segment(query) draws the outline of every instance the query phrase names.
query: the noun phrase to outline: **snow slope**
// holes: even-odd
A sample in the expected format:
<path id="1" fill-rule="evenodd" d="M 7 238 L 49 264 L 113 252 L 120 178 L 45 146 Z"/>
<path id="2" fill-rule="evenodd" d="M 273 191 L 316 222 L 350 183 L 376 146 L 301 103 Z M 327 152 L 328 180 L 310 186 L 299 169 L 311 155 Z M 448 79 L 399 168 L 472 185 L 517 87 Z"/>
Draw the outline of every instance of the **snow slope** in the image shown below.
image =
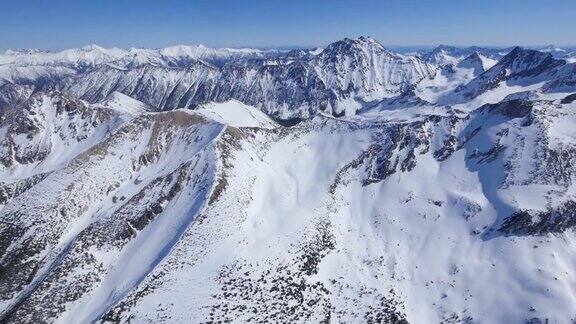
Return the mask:
<path id="1" fill-rule="evenodd" d="M 102 105 L 108 108 L 113 109 L 121 113 L 136 115 L 144 113 L 150 111 L 151 109 L 150 107 L 143 103 L 119 92 L 113 92 L 109 98 L 103 101 Z"/>
<path id="2" fill-rule="evenodd" d="M 557 322 L 570 321 L 576 300 L 568 287 L 575 283 L 571 270 L 576 261 L 572 251 L 573 232 L 541 236 L 510 235 L 499 232 L 499 220 L 505 207 L 496 197 L 511 195 L 507 203 L 545 208 L 546 203 L 538 200 L 538 178 L 520 180 L 524 172 L 515 170 L 508 176 L 515 185 L 502 185 L 486 176 L 486 172 L 503 172 L 499 158 L 489 161 L 483 156 L 469 158 L 477 146 L 482 153 L 504 125 L 521 124 L 522 118 L 502 115 L 506 109 L 486 108 L 469 118 L 432 118 L 423 123 L 384 123 L 379 119 L 360 124 L 321 117 L 298 125 L 287 134 L 259 132 L 234 152 L 228 175 L 229 186 L 206 211 L 202 221 L 189 229 L 173 252 L 141 286 L 107 315 L 110 321 L 131 318 L 140 322 L 157 318 L 177 322 L 213 320 L 252 321 L 296 321 L 317 322 L 329 318 L 336 322 L 363 322 L 378 319 L 391 322 L 403 318 L 410 322 L 421 323 L 448 321 L 521 322 L 535 318 Z M 447 140 L 452 132 L 464 141 L 479 123 L 484 127 L 462 149 L 443 155 L 453 144 Z M 521 160 L 510 146 L 501 159 Z M 391 154 L 375 145 L 386 145 L 398 141 Z M 382 154 L 390 159 L 401 158 L 396 166 L 387 164 Z M 389 128 L 400 129 L 401 137 L 389 136 Z M 231 206 L 243 206 L 230 217 Z M 534 109 L 564 109 L 559 106 Z M 559 116 L 557 122 L 568 116 Z"/>
<path id="3" fill-rule="evenodd" d="M 135 286 L 167 252 L 184 229 L 193 221 L 209 196 L 216 173 L 214 145 L 224 126 L 185 111 L 173 111 L 168 113 L 146 114 L 123 120 L 103 137 L 92 135 L 67 152 L 73 156 L 62 156 L 61 147 L 51 139 L 52 146 L 42 147 L 46 152 L 38 162 L 27 159 L 18 159 L 5 167 L 2 190 L 10 194 L 13 187 L 18 190 L 2 202 L 3 239 L 11 233 L 13 240 L 2 242 L 2 268 L 10 275 L 2 278 L 2 300 L 3 316 L 28 321 L 43 321 L 59 315 L 56 310 L 88 292 L 93 292 L 91 303 L 95 312 L 102 312 Z M 40 107 L 47 115 L 62 113 L 49 95 Z M 28 147 L 11 146 L 17 156 L 29 151 Z M 34 312 L 41 304 L 51 309 L 50 313 Z M 65 132 L 67 128 L 56 130 L 46 129 L 47 135 Z M 68 285 L 67 281 L 83 281 L 80 285 Z M 82 292 L 72 299 L 69 293 Z M 83 118 L 91 119 L 90 114 L 82 113 Z M 108 111 L 113 117 L 116 111 Z M 116 297 L 109 297 L 113 291 Z"/>
<path id="4" fill-rule="evenodd" d="M 201 322 L 470 323 L 569 323 L 575 321 L 576 218 L 576 65 L 536 50 L 515 48 L 505 55 L 476 47 L 465 49 L 443 47 L 423 57 L 394 54 L 369 37 L 339 40 L 319 50 L 292 51 L 284 54 L 245 50 L 220 50 L 184 46 L 158 50 L 121 50 L 92 47 L 58 54 L 29 51 L 4 53 L 12 60 L 0 66 L 0 71 L 11 71 L 0 85 L 0 323 L 197 323 Z M 434 64 L 435 54 L 450 55 L 453 61 Z"/>
<path id="5" fill-rule="evenodd" d="M 235 100 L 231 100 L 223 103 L 209 103 L 194 111 L 206 117 L 224 124 L 236 127 L 255 127 L 269 129 L 277 127 L 279 126 L 265 114 L 254 107 L 249 106 Z"/>

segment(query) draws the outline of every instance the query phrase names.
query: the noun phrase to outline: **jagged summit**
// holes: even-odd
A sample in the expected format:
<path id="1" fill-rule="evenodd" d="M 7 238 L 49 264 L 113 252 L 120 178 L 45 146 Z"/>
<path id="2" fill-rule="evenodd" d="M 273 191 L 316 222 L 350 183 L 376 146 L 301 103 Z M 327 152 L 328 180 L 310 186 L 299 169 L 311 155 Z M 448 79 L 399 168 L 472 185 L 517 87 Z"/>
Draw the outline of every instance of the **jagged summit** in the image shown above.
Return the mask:
<path id="1" fill-rule="evenodd" d="M 549 53 L 544 53 L 536 50 L 528 49 L 516 46 L 493 67 L 497 69 L 509 69 L 511 75 L 521 74 L 524 75 L 536 75 L 550 70 L 558 66 L 565 64 L 565 61 L 556 59 Z"/>
<path id="2" fill-rule="evenodd" d="M 574 75 L 573 64 L 561 59 L 555 59 L 551 54 L 516 46 L 490 68 L 467 83 L 459 86 L 451 93 L 445 94 L 441 101 L 446 102 L 454 101 L 460 103 L 484 96 L 495 102 L 503 99 L 508 95 L 515 92 L 522 92 L 524 87 L 532 87 L 537 86 L 542 92 L 571 91 L 575 88 L 573 83 Z M 512 90 L 514 86 L 519 87 L 517 91 Z"/>
<path id="3" fill-rule="evenodd" d="M 483 55 L 476 51 L 471 54 L 457 64 L 458 67 L 463 68 L 468 68 L 474 70 L 474 75 L 479 75 L 489 69 L 498 62 L 489 58 Z"/>
<path id="4" fill-rule="evenodd" d="M 481 72 L 484 72 L 484 68 L 482 63 L 482 59 L 481 55 L 477 52 L 474 52 L 458 63 L 458 67 L 472 68 L 481 70 Z"/>
<path id="5" fill-rule="evenodd" d="M 378 53 L 390 53 L 385 49 L 383 45 L 376 40 L 370 37 L 366 36 L 362 36 L 353 39 L 349 38 L 345 38 L 342 40 L 334 42 L 325 47 L 321 54 L 322 55 L 331 56 L 348 53 L 349 54 L 353 54 L 360 51 L 374 51 Z"/>

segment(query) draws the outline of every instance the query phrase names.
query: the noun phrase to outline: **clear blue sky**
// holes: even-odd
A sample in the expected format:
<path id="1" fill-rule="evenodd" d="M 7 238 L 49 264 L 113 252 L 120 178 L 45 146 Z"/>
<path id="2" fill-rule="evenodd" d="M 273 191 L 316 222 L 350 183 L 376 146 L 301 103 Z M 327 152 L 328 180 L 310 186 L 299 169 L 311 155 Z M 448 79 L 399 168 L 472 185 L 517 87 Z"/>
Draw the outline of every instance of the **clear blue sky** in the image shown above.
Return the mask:
<path id="1" fill-rule="evenodd" d="M 177 44 L 204 44 L 210 46 L 279 46 L 300 45 L 305 46 L 324 45 L 340 38 L 369 35 L 388 45 L 430 45 L 443 44 L 466 45 L 576 45 L 576 0 L 388 0 L 301 0 L 203 0 L 199 1 L 189 0 L 132 0 L 0 0 L 0 49 L 19 48 L 61 49 L 94 43 L 104 46 L 131 47 L 158 47 Z"/>

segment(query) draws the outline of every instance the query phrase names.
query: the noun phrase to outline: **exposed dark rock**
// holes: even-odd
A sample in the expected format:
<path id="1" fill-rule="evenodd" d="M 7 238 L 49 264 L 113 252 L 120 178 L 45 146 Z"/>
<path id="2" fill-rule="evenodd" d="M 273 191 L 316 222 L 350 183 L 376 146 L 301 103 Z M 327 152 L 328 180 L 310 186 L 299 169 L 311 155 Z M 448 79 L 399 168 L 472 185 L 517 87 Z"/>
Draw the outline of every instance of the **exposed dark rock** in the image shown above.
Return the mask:
<path id="1" fill-rule="evenodd" d="M 544 211 L 521 210 L 514 213 L 506 219 L 500 228 L 501 232 L 507 235 L 544 235 L 554 233 L 561 233 L 576 226 L 576 202 L 572 201 L 568 201 L 557 207 Z"/>

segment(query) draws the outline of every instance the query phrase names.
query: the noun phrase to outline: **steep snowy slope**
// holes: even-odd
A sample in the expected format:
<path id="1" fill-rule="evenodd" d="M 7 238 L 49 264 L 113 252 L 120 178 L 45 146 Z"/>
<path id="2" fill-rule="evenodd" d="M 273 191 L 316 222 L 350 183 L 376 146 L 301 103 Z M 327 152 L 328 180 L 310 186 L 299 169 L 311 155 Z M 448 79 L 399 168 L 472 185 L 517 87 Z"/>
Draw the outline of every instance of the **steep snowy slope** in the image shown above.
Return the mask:
<path id="1" fill-rule="evenodd" d="M 78 103 L 64 99 L 56 93 L 31 99 L 29 109 L 20 116 L 6 120 L 3 160 L 2 201 L 0 238 L 2 254 L 0 258 L 3 318 L 18 321 L 46 321 L 57 316 L 78 298 L 93 292 L 92 302 L 101 307 L 110 306 L 136 285 L 166 253 L 207 202 L 215 181 L 217 164 L 216 143 L 225 126 L 208 120 L 197 114 L 184 111 L 137 115 L 124 119 L 114 110 L 85 107 Z M 25 146 L 20 140 L 24 135 L 30 139 Z M 42 122 L 35 117 L 56 118 Z M 109 295 L 113 290 L 117 297 L 110 299 Z M 108 132 L 99 132 L 104 126 Z M 65 121 L 62 126 L 56 120 Z"/>
<path id="2" fill-rule="evenodd" d="M 227 321 L 273 321 L 396 322 L 402 318 L 417 323 L 444 322 L 522 322 L 532 320 L 563 322 L 573 320 L 576 299 L 570 289 L 576 279 L 570 269 L 576 264 L 572 230 L 564 232 L 575 220 L 571 212 L 548 218 L 537 217 L 534 224 L 526 214 L 513 214 L 502 227 L 502 218 L 521 206 L 549 210 L 569 197 L 574 198 L 572 184 L 565 182 L 564 173 L 575 174 L 571 163 L 556 165 L 556 161 L 545 159 L 541 165 L 537 156 L 575 156 L 574 131 L 561 126 L 574 121 L 574 106 L 545 101 L 529 108 L 519 103 L 487 107 L 469 116 L 430 116 L 414 122 L 388 122 L 378 119 L 362 124 L 319 117 L 285 132 L 257 132 L 232 152 L 231 164 L 227 169 L 229 185 L 206 211 L 201 220 L 189 229 L 172 253 L 139 288 L 107 314 L 106 319 L 146 321 L 157 319 L 168 322 Z M 531 229 L 543 234 L 556 231 L 559 235 L 530 236 Z M 238 212 L 230 213 L 230 209 L 242 205 Z"/>
<path id="3" fill-rule="evenodd" d="M 465 58 L 456 60 L 451 63 L 446 63 L 432 79 L 424 79 L 416 85 L 416 93 L 422 98 L 432 102 L 438 102 L 448 104 L 453 103 L 448 100 L 442 101 L 442 97 L 447 95 L 460 88 L 489 69 L 496 64 L 496 61 L 476 52 Z"/>
<path id="4" fill-rule="evenodd" d="M 236 127 L 250 127 L 271 129 L 279 126 L 265 114 L 254 107 L 246 105 L 236 100 L 229 100 L 231 101 L 220 103 L 210 103 L 204 105 L 194 111 L 197 113 L 224 124 Z"/>
<path id="5" fill-rule="evenodd" d="M 473 69 L 474 76 L 481 74 L 496 64 L 497 60 L 492 59 L 480 54 L 477 52 L 475 52 L 458 63 L 456 67 L 468 69 Z"/>
<path id="6" fill-rule="evenodd" d="M 89 148 L 45 170 L 45 174 L 5 201 L 2 211 L 2 291 L 3 319 L 9 322 L 54 321 L 66 323 L 102 321 L 140 322 L 269 321 L 400 322 L 520 322 L 536 319 L 563 322 L 572 320 L 576 300 L 570 288 L 576 282 L 571 270 L 576 264 L 573 242 L 575 192 L 572 180 L 576 163 L 576 105 L 573 96 L 553 101 L 510 100 L 482 107 L 470 113 L 437 108 L 408 116 L 403 109 L 339 120 L 322 114 L 289 128 L 279 126 L 238 102 L 207 105 L 196 113 L 183 111 L 123 115 L 117 110 L 84 106 L 77 118 L 101 111 L 118 123 L 105 137 L 93 139 Z M 27 109 L 48 115 L 67 116 L 60 94 L 44 94 Z M 43 162 L 19 162 L 12 168 L 39 168 Z M 16 177 L 9 172 L 4 175 L 8 181 Z"/>
<path id="7" fill-rule="evenodd" d="M 394 97 L 384 99 L 364 108 L 357 113 L 361 116 L 374 115 L 380 115 L 384 112 L 390 111 L 392 116 L 398 116 L 402 115 L 397 110 L 402 110 L 406 112 L 409 110 L 417 111 L 419 113 L 425 113 L 427 109 L 425 108 L 432 108 L 436 105 L 432 103 L 422 99 L 416 94 L 414 90 L 408 90 Z"/>
<path id="8" fill-rule="evenodd" d="M 158 110 L 192 106 L 189 102 L 194 103 L 205 101 L 210 96 L 219 73 L 216 68 L 198 60 L 184 68 L 173 68 L 148 64 L 126 69 L 110 65 L 104 65 L 94 68 L 90 72 L 64 81 L 63 87 L 65 91 L 90 102 L 98 102 L 108 98 L 113 92 L 119 92 L 144 102 Z"/>
<path id="9" fill-rule="evenodd" d="M 58 66 L 54 67 L 50 66 L 20 66 L 8 64 L 4 65 L 0 65 L 0 86 L 8 83 L 29 84 L 41 84 L 45 82 L 56 82 L 68 76 L 74 75 L 76 71 L 67 67 Z"/>
<path id="10" fill-rule="evenodd" d="M 2 112 L 2 121 L 0 129 L 0 172 L 4 179 L 18 179 L 32 176 L 52 171 L 83 151 L 97 143 L 118 125 L 122 118 L 107 109 L 90 109 L 80 102 L 74 101 L 59 93 L 52 92 L 48 93 L 36 93 L 26 100 L 14 106 L 9 104 Z"/>
<path id="11" fill-rule="evenodd" d="M 153 109 L 145 104 L 137 100 L 123 94 L 119 92 L 114 92 L 105 100 L 100 104 L 104 107 L 112 109 L 122 113 L 134 115 L 140 114 L 151 111 Z"/>
<path id="12" fill-rule="evenodd" d="M 435 68 L 411 56 L 403 56 L 389 52 L 381 44 L 369 37 L 361 37 L 354 40 L 346 39 L 329 45 L 319 54 L 317 59 L 324 70 L 324 78 L 327 88 L 342 92 L 340 100 L 350 98 L 352 102 L 345 101 L 341 104 L 348 106 L 353 105 L 355 101 L 368 102 L 398 94 L 408 86 L 424 79 L 433 77 L 435 73 Z M 338 113 L 346 109 L 339 107 L 332 108 Z"/>

